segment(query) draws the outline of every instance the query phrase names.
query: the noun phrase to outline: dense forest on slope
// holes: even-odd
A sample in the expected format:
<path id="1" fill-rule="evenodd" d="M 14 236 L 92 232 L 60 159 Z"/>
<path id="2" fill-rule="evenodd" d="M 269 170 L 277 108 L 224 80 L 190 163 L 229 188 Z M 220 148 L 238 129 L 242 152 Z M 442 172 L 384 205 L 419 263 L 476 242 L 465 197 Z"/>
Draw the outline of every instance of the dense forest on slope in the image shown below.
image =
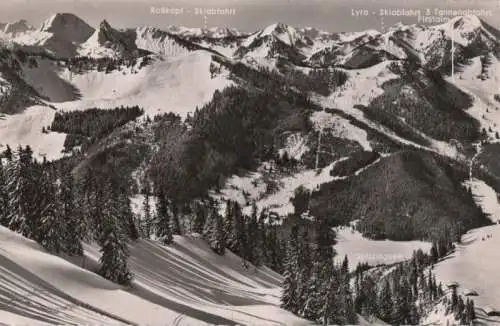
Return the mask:
<path id="1" fill-rule="evenodd" d="M 384 93 L 372 101 L 368 107 L 364 109 L 365 113 L 369 118 L 397 131 L 402 135 L 424 145 L 426 141 L 409 127 L 413 128 L 435 139 L 446 141 L 454 139 L 464 142 L 471 142 L 477 140 L 480 136 L 480 127 L 479 122 L 475 120 L 464 111 L 472 106 L 472 99 L 466 94 L 453 85 L 445 81 L 439 72 L 417 69 L 406 63 L 401 70 L 395 72 L 401 75 L 400 79 L 387 82 L 383 85 Z"/>
<path id="2" fill-rule="evenodd" d="M 314 194 L 311 200 L 311 214 L 318 217 L 329 219 L 336 225 L 359 219 L 359 230 L 369 238 L 401 240 L 422 239 L 430 240 L 449 236 L 455 239 L 468 229 L 489 224 L 490 222 L 474 202 L 471 195 L 460 183 L 468 177 L 465 166 L 461 171 L 438 156 L 420 151 L 402 151 L 381 160 L 370 168 L 357 176 L 323 185 L 318 192 Z"/>
<path id="3" fill-rule="evenodd" d="M 309 109 L 298 104 L 289 101 L 269 91 L 249 91 L 236 87 L 230 87 L 221 92 L 216 92 L 212 100 L 188 119 L 189 129 L 184 131 L 180 121 L 171 125 L 164 138 L 157 154 L 153 159 L 152 173 L 158 187 L 163 187 L 169 196 L 183 200 L 204 195 L 208 189 L 220 187 L 225 178 L 241 169 L 254 169 L 257 163 L 277 155 L 277 150 L 275 146 L 285 131 L 307 131 L 310 127 L 308 116 Z"/>
<path id="4" fill-rule="evenodd" d="M 51 125 L 48 129 L 51 131 L 59 132 L 68 134 L 66 138 L 64 146 L 66 151 L 70 151 L 77 146 L 88 146 L 105 137 L 117 128 L 122 126 L 129 122 L 134 120 L 143 114 L 145 111 L 137 106 L 132 107 L 120 107 L 113 109 L 100 109 L 96 108 L 80 111 L 75 111 L 56 113 L 53 121 Z"/>

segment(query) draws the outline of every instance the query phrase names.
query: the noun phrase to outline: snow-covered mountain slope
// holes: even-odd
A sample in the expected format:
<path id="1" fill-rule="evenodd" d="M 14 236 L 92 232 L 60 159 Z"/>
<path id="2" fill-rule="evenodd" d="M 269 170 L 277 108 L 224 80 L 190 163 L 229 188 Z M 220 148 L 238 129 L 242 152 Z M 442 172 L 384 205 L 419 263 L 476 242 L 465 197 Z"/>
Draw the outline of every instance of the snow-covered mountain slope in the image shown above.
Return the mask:
<path id="1" fill-rule="evenodd" d="M 493 140 L 496 138 L 496 132 L 500 132 L 500 103 L 494 99 L 495 95 L 500 93 L 500 60 L 493 55 L 487 55 L 488 64 L 483 68 L 482 60 L 480 56 L 471 59 L 471 64 L 463 68 L 464 69 L 447 78 L 447 81 L 452 83 L 464 91 L 471 95 L 474 101 L 472 106 L 467 112 L 481 123 L 481 127 L 485 129 L 488 133 L 489 138 Z"/>
<path id="2" fill-rule="evenodd" d="M 473 297 L 478 314 L 480 315 L 479 320 L 489 325 L 500 322 L 499 317 L 485 316 L 485 308 L 490 307 L 497 311 L 500 311 L 500 281 L 498 277 L 498 262 L 500 259 L 499 245 L 500 237 L 500 225 L 496 224 L 494 225 L 481 228 L 470 231 L 462 237 L 462 243 L 457 245 L 456 251 L 436 265 L 433 272 L 435 273 L 438 280 L 445 284 L 453 282 L 458 282 L 458 292 L 471 291 L 476 291 L 478 296 Z"/>
<path id="3" fill-rule="evenodd" d="M 35 156 L 39 158 L 44 156 L 50 160 L 58 159 L 63 155 L 62 152 L 66 135 L 54 132 L 43 133 L 42 128 L 50 126 L 54 118 L 56 110 L 50 107 L 38 105 L 27 108 L 22 114 L 8 115 L 0 116 L 0 150 L 5 150 L 4 145 L 9 145 L 14 149 L 19 145 L 25 146 L 28 145 L 32 148 Z"/>
<path id="4" fill-rule="evenodd" d="M 89 246 L 86 260 L 74 259 L 65 260 L 47 253 L 37 244 L 0 226 L 0 267 L 2 274 L 0 281 L 1 297 L 0 320 L 9 324 L 89 324 L 112 325 L 135 324 L 148 325 L 207 325 L 211 324 L 306 325 L 310 324 L 276 307 L 281 277 L 266 269 L 244 269 L 239 258 L 230 254 L 220 257 L 211 252 L 201 239 L 176 237 L 176 243 L 170 247 L 164 247 L 151 241 L 141 241 L 132 247 L 132 265 L 136 278 L 131 289 L 122 288 L 85 269 L 94 267 L 95 259 L 99 254 L 96 248 Z M 71 260 L 85 268 L 72 264 Z"/>
<path id="5" fill-rule="evenodd" d="M 36 65 L 23 65 L 21 75 L 26 82 L 43 97 L 52 102 L 63 102 L 75 100 L 79 98 L 79 90 L 74 87 L 75 86 L 59 76 L 63 70 L 55 61 L 47 59 L 36 59 Z"/>
<path id="6" fill-rule="evenodd" d="M 30 26 L 26 20 L 21 20 L 14 22 L 5 24 L 2 29 L 4 33 L 10 36 L 16 36 L 16 35 L 24 33 L 28 31 L 34 30 L 34 29 L 31 25 Z"/>
<path id="7" fill-rule="evenodd" d="M 75 44 L 79 44 L 85 42 L 94 32 L 94 28 L 89 25 L 84 21 L 75 15 L 68 13 L 59 13 L 52 16 L 42 23 L 39 31 L 50 33 L 52 34 L 54 38 L 68 41 Z"/>
<path id="8" fill-rule="evenodd" d="M 95 30 L 85 22 L 75 15 L 68 13 L 59 13 L 53 15 L 42 23 L 41 27 L 37 29 L 30 28 L 21 22 L 12 27 L 12 32 L 8 33 L 6 25 L 4 36 L 2 38 L 7 41 L 15 43 L 22 47 L 26 47 L 30 49 L 36 48 L 39 51 L 45 50 L 51 53 L 57 57 L 70 57 L 76 55 L 76 50 L 80 44 L 86 41 Z"/>
<path id="9" fill-rule="evenodd" d="M 477 179 L 473 178 L 475 179 L 465 181 L 464 184 L 470 188 L 472 192 L 474 198 L 477 204 L 478 204 L 491 220 L 492 222 L 496 222 L 500 221 L 500 204 L 498 195 L 493 188 L 492 188 L 482 180 Z"/>
<path id="10" fill-rule="evenodd" d="M 157 28 L 147 27 L 142 27 L 136 29 L 136 40 L 135 42 L 138 48 L 146 50 L 163 56 L 170 57 L 175 57 L 181 55 L 185 55 L 189 52 L 186 48 L 182 46 L 168 33 Z"/>
<path id="11" fill-rule="evenodd" d="M 96 71 L 85 72 L 81 74 L 73 74 L 66 70 L 61 72 L 60 77 L 73 86 L 81 95 L 80 100 L 60 103 L 55 105 L 62 110 L 75 110 L 95 107 L 104 108 L 114 108 L 121 105 L 126 106 L 138 105 L 144 108 L 146 113 L 151 116 L 162 113 L 171 112 L 177 113 L 183 116 L 201 106 L 210 100 L 215 90 L 221 90 L 232 83 L 227 77 L 227 73 L 212 77 L 210 71 L 212 60 L 211 54 L 204 51 L 196 51 L 184 56 L 168 59 L 156 60 L 151 64 L 139 70 L 135 67 L 120 71 L 116 70 L 107 74 Z"/>
<path id="12" fill-rule="evenodd" d="M 348 82 L 329 96 L 317 96 L 314 100 L 321 106 L 325 108 L 337 108 L 361 122 L 371 127 L 397 142 L 403 144 L 416 148 L 423 149 L 428 149 L 453 158 L 459 157 L 460 154 L 454 145 L 444 141 L 439 141 L 417 131 L 420 137 L 425 139 L 431 146 L 423 146 L 414 142 L 413 140 L 404 138 L 382 125 L 367 118 L 359 106 L 368 106 L 376 98 L 382 95 L 385 91 L 383 87 L 384 83 L 397 80 L 402 77 L 397 75 L 391 70 L 391 61 L 386 61 L 365 69 L 346 70 L 349 75 Z M 335 115 L 330 115 L 332 120 L 329 124 L 334 125 Z"/>

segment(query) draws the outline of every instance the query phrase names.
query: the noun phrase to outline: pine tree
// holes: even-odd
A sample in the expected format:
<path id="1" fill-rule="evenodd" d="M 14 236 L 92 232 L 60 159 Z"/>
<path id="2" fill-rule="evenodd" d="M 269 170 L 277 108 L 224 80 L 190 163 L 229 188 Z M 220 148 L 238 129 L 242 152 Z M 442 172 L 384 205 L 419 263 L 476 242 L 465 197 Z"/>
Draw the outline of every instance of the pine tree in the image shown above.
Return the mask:
<path id="1" fill-rule="evenodd" d="M 303 186 L 301 186 L 296 189 L 294 193 L 294 197 L 290 200 L 292 203 L 294 207 L 294 215 L 298 217 L 300 217 L 303 213 L 307 211 L 309 203 L 310 197 L 310 191 Z"/>
<path id="2" fill-rule="evenodd" d="M 20 233 L 24 236 L 31 238 L 33 234 L 32 224 L 34 218 L 32 214 L 35 211 L 33 206 L 35 202 L 34 198 L 35 192 L 33 185 L 33 165 L 31 153 L 19 147 L 16 154 L 8 164 L 6 169 L 7 181 L 7 188 L 9 195 L 9 202 L 8 227 L 12 230 Z"/>
<path id="3" fill-rule="evenodd" d="M 133 241 L 136 241 L 139 237 L 139 232 L 136 226 L 134 213 L 132 211 L 131 207 L 131 203 L 128 189 L 125 187 L 121 189 L 117 199 L 119 203 L 120 211 L 120 215 L 123 220 L 126 224 L 127 233 L 127 237 Z"/>
<path id="4" fill-rule="evenodd" d="M 57 191 L 52 179 L 47 168 L 42 167 L 41 176 L 38 186 L 40 187 L 39 198 L 38 204 L 39 208 L 40 224 L 35 236 L 37 241 L 50 252 L 58 254 L 64 250 L 64 232 L 65 226 L 60 212 L 57 208 L 56 197 Z"/>
<path id="5" fill-rule="evenodd" d="M 70 255 L 83 256 L 83 249 L 82 242 L 86 237 L 88 233 L 88 229 L 86 217 L 82 210 L 83 209 L 75 195 L 75 183 L 71 172 L 70 172 L 60 176 L 60 186 L 56 197 L 60 207 L 58 208 L 64 225 L 63 242 L 64 251 Z"/>
<path id="6" fill-rule="evenodd" d="M 394 305 L 392 292 L 391 291 L 391 287 L 388 280 L 385 280 L 382 284 L 382 288 L 381 288 L 378 300 L 378 316 L 386 322 L 391 323 L 393 316 L 393 309 Z"/>
<path id="7" fill-rule="evenodd" d="M 261 214 L 258 219 L 257 224 L 257 228 L 256 245 L 258 249 L 257 254 L 258 260 L 256 261 L 256 265 L 258 266 L 267 264 L 267 258 L 268 256 L 267 247 L 266 226 L 263 219 Z"/>
<path id="8" fill-rule="evenodd" d="M 431 260 L 432 264 L 436 264 L 438 261 L 438 252 L 436 242 L 433 242 L 432 245 L 430 253 L 431 257 Z"/>
<path id="9" fill-rule="evenodd" d="M 7 186 L 6 172 L 6 168 L 5 168 L 1 158 L 0 159 L 0 224 L 4 226 L 8 226 L 8 212 L 9 196 Z"/>
<path id="10" fill-rule="evenodd" d="M 171 206 L 172 208 L 172 214 L 171 219 L 172 217 L 171 226 L 172 234 L 179 235 L 183 234 L 182 233 L 181 226 L 179 214 L 179 204 L 176 202 L 172 202 Z"/>
<path id="11" fill-rule="evenodd" d="M 227 232 L 228 240 L 227 244 L 229 249 L 234 253 L 238 255 L 243 256 L 244 254 L 245 246 L 244 217 L 241 210 L 241 206 L 237 202 L 231 203 L 232 207 L 228 210 L 231 215 L 226 218 L 227 223 L 226 228 Z"/>
<path id="12" fill-rule="evenodd" d="M 147 181 L 145 182 L 144 191 L 143 209 L 144 211 L 144 226 L 142 231 L 143 235 L 144 238 L 149 239 L 151 236 L 153 219 L 151 209 L 151 191 L 149 183 Z"/>
<path id="13" fill-rule="evenodd" d="M 160 190 L 157 201 L 157 227 L 156 225 L 157 235 L 158 239 L 167 245 L 173 243 L 173 236 L 171 228 L 170 217 L 170 213 L 168 207 L 168 202 L 162 190 Z"/>
<path id="14" fill-rule="evenodd" d="M 286 310 L 296 313 L 299 311 L 298 301 L 297 284 L 297 279 L 298 245 L 298 225 L 293 225 L 291 234 L 289 242 L 288 242 L 286 258 L 284 279 L 283 286 L 283 291 L 281 299 L 281 307 Z"/>
<path id="15" fill-rule="evenodd" d="M 298 267 L 298 276 L 297 287 L 298 297 L 299 315 L 303 315 L 303 312 L 305 304 L 309 295 L 308 282 L 311 276 L 312 270 L 312 251 L 308 234 L 307 227 L 305 227 L 299 242 Z"/>
<path id="16" fill-rule="evenodd" d="M 258 219 L 257 214 L 258 216 L 258 210 L 255 202 L 252 206 L 252 212 L 249 220 L 248 220 L 246 236 L 248 240 L 247 246 L 248 256 L 248 260 L 256 266 L 260 266 L 262 263 L 262 254 L 261 249 L 259 245 L 259 228 Z"/>
<path id="17" fill-rule="evenodd" d="M 323 295 L 321 309 L 319 313 L 321 319 L 324 326 L 328 325 L 331 320 L 336 324 L 342 323 L 341 313 L 341 309 L 340 305 L 343 298 L 340 297 L 340 278 L 337 270 L 334 270 L 333 266 L 328 269 L 332 269 L 332 273 L 326 281 L 325 283 L 326 287 L 322 293 Z"/>
<path id="18" fill-rule="evenodd" d="M 314 259 L 311 276 L 308 287 L 309 291 L 308 299 L 306 300 L 304 310 L 304 317 L 311 320 L 317 320 L 321 318 L 323 322 L 330 313 L 329 310 L 331 307 L 328 300 L 330 300 L 328 289 L 333 286 L 331 278 L 334 268 L 333 263 L 334 253 L 333 249 L 334 241 L 334 234 L 326 219 L 321 219 L 315 223 L 316 233 Z"/>
<path id="19" fill-rule="evenodd" d="M 98 238 L 102 254 L 100 261 L 101 265 L 98 273 L 105 278 L 113 282 L 124 285 L 130 285 L 132 278 L 132 274 L 128 267 L 128 263 L 129 251 L 127 241 L 127 221 L 122 219 L 120 215 L 122 212 L 120 208 L 120 200 L 118 194 L 114 193 L 112 186 L 108 190 L 110 195 L 106 205 L 101 213 L 101 233 Z"/>
<path id="20" fill-rule="evenodd" d="M 219 255 L 224 255 L 226 246 L 224 233 L 222 216 L 218 213 L 216 204 L 214 202 L 211 213 L 207 219 L 203 234 L 205 238 L 209 243 L 211 249 Z"/>
<path id="21" fill-rule="evenodd" d="M 347 255 L 346 255 L 341 266 L 339 275 L 340 279 L 340 293 L 341 311 L 341 315 L 344 317 L 339 321 L 346 324 L 357 324 L 357 316 L 354 301 L 354 297 L 353 293 L 351 289 L 351 280 L 349 270 L 349 263 Z"/>
<path id="22" fill-rule="evenodd" d="M 202 234 L 204 226 L 206 224 L 207 216 L 207 212 L 208 210 L 205 203 L 197 203 L 195 207 L 195 218 L 194 223 L 193 232 Z"/>
<path id="23" fill-rule="evenodd" d="M 11 148 L 8 144 L 6 147 L 6 149 L 3 154 L 8 161 L 12 161 L 13 157 L 13 153 Z"/>

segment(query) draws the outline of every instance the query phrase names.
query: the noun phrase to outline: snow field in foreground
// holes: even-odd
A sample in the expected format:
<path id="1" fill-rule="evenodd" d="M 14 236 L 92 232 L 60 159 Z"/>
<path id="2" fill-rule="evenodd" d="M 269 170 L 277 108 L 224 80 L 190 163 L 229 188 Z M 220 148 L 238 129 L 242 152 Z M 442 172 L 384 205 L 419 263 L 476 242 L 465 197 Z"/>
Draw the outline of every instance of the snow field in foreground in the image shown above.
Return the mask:
<path id="1" fill-rule="evenodd" d="M 203 240 L 195 237 L 175 237 L 176 243 L 170 247 L 164 247 L 152 241 L 140 241 L 131 247 L 132 256 L 130 262 L 135 278 L 132 289 L 124 289 L 79 266 L 94 270 L 99 254 L 98 248 L 87 244 L 85 259 L 72 259 L 75 264 L 62 258 L 46 253 L 38 244 L 0 226 L 0 321 L 12 324 L 88 324 L 115 325 L 127 323 L 146 325 L 197 325 L 220 324 L 271 325 L 308 325 L 308 323 L 278 308 L 281 277 L 266 268 L 245 270 L 242 266 L 241 259 L 230 253 L 223 257 L 215 255 L 207 247 Z"/>

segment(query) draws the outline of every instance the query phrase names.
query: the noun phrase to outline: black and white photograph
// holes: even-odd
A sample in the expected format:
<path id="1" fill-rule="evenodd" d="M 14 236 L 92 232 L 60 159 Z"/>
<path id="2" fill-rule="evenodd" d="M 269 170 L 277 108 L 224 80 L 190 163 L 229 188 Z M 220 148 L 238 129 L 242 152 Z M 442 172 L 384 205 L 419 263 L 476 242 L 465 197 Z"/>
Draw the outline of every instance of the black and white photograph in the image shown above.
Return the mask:
<path id="1" fill-rule="evenodd" d="M 500 326 L 500 0 L 0 0 L 0 326 L 76 325 L 189 326 L 314 326 L 351 325 Z"/>

